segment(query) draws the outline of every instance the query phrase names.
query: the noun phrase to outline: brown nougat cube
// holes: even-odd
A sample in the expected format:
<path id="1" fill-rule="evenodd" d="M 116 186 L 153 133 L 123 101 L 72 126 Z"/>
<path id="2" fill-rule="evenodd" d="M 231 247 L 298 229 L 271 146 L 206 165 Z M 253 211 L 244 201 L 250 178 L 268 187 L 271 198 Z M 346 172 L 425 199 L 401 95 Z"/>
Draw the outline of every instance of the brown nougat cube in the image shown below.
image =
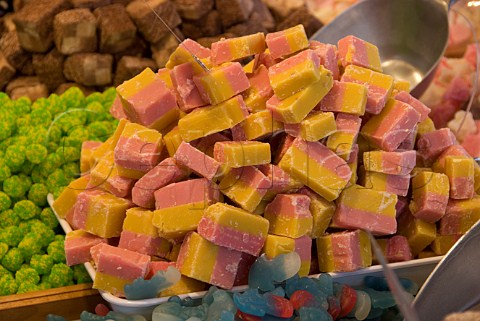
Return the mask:
<path id="1" fill-rule="evenodd" d="M 25 51 L 20 45 L 17 35 L 16 31 L 9 31 L 4 34 L 0 40 L 0 49 L 3 54 L 9 63 L 16 69 L 21 69 L 27 62 L 31 57 L 31 54 Z"/>
<path id="2" fill-rule="evenodd" d="M 183 18 L 192 20 L 196 20 L 201 18 L 205 15 L 212 10 L 214 4 L 214 0 L 174 0 L 179 15 Z"/>
<path id="3" fill-rule="evenodd" d="M 124 50 L 134 43 L 136 36 L 136 29 L 135 25 L 129 16 L 123 5 L 119 4 L 114 4 L 95 9 L 94 13 L 97 18 L 98 27 L 100 31 L 100 52 L 105 53 L 116 53 Z"/>
<path id="4" fill-rule="evenodd" d="M 227 28 L 236 24 L 241 23 L 247 20 L 251 13 L 253 8 L 253 0 L 216 0 L 216 8 L 219 13 L 221 13 L 220 16 L 222 24 L 225 28 Z"/>
<path id="5" fill-rule="evenodd" d="M 45 54 L 34 54 L 33 57 L 32 62 L 35 73 L 39 78 L 41 82 L 45 84 L 51 91 L 55 90 L 60 84 L 66 82 L 63 72 L 65 57 L 54 47 L 49 53 Z"/>
<path id="6" fill-rule="evenodd" d="M 13 77 L 15 75 L 16 71 L 8 62 L 2 53 L 0 51 L 0 90 L 2 90 Z"/>
<path id="7" fill-rule="evenodd" d="M 103 86 L 111 84 L 112 80 L 112 70 L 113 58 L 111 54 L 88 53 L 78 53 L 70 56 L 65 60 L 64 69 L 64 74 L 66 78 L 86 86 Z"/>
<path id="8" fill-rule="evenodd" d="M 59 52 L 65 55 L 82 52 L 91 52 L 95 51 L 97 46 L 96 23 L 96 17 L 87 9 L 81 8 L 64 11 L 56 15 L 54 22 L 54 41 Z"/>
<path id="9" fill-rule="evenodd" d="M 6 92 L 10 97 L 12 99 L 17 99 L 24 96 L 28 97 L 31 101 L 35 101 L 39 98 L 44 98 L 48 97 L 49 93 L 47 86 L 40 81 L 38 77 L 19 77 L 9 82 L 6 88 Z"/>

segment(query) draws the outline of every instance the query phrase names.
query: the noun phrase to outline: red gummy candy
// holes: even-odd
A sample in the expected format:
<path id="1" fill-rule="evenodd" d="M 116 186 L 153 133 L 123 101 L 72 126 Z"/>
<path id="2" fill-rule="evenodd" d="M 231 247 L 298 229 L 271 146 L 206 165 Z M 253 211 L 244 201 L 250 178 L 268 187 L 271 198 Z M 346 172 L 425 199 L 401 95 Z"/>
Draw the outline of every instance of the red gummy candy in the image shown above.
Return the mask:
<path id="1" fill-rule="evenodd" d="M 340 298 L 341 313 L 339 317 L 344 317 L 350 313 L 354 308 L 357 300 L 357 295 L 356 291 L 352 288 L 346 285 L 344 285 L 340 294 Z"/>
<path id="2" fill-rule="evenodd" d="M 309 292 L 305 290 L 296 290 L 290 297 L 290 302 L 291 302 L 294 309 L 298 311 L 301 307 L 314 307 L 315 305 L 315 297 Z"/>
<path id="3" fill-rule="evenodd" d="M 97 304 L 97 306 L 95 308 L 95 314 L 99 315 L 100 316 L 106 316 L 110 311 L 110 310 L 106 305 L 99 303 L 101 304 Z"/>
<path id="4" fill-rule="evenodd" d="M 240 319 L 240 320 L 247 321 L 261 321 L 262 319 L 262 317 L 256 316 L 241 312 L 240 310 L 237 310 L 236 317 Z"/>
<path id="5" fill-rule="evenodd" d="M 268 293 L 267 292 L 264 296 L 266 300 L 267 306 L 267 314 L 282 318 L 290 318 L 293 314 L 293 306 L 291 302 L 287 299 L 283 297 L 275 295 Z"/>
<path id="6" fill-rule="evenodd" d="M 329 305 L 329 307 L 327 311 L 332 317 L 333 320 L 335 320 L 339 317 L 342 310 L 340 304 L 339 299 L 333 296 L 330 296 L 326 298 Z"/>

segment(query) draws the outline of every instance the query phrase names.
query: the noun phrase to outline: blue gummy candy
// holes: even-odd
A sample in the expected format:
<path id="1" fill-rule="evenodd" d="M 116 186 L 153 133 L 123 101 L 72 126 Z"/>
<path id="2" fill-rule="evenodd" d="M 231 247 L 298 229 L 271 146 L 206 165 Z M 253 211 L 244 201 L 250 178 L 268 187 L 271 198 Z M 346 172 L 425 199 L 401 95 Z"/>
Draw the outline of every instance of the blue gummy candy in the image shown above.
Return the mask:
<path id="1" fill-rule="evenodd" d="M 222 290 L 218 290 L 213 293 L 213 302 L 208 309 L 206 321 L 219 321 L 223 319 L 222 314 L 224 312 L 229 312 L 234 316 L 237 310 L 234 302 L 230 296 L 226 291 Z"/>
<path id="2" fill-rule="evenodd" d="M 235 314 L 230 311 L 223 311 L 221 314 L 220 319 L 216 319 L 219 321 L 235 321 Z"/>
<path id="3" fill-rule="evenodd" d="M 322 292 L 323 292 L 328 296 L 332 296 L 334 295 L 333 290 L 333 280 L 330 274 L 326 273 L 321 273 L 318 277 L 313 279 L 317 284 Z"/>
<path id="4" fill-rule="evenodd" d="M 385 277 L 366 276 L 364 279 L 364 284 L 368 287 L 373 289 L 377 291 L 390 291 L 387 280 Z M 419 289 L 418 285 L 416 283 L 409 279 L 404 278 L 400 278 L 399 280 L 404 289 L 408 292 L 413 295 L 416 295 Z"/>
<path id="5" fill-rule="evenodd" d="M 286 293 L 283 287 L 279 286 L 280 287 L 277 287 L 273 290 L 268 293 L 270 293 L 274 295 L 281 296 L 281 297 L 285 297 Z"/>
<path id="6" fill-rule="evenodd" d="M 378 291 L 368 288 L 364 288 L 366 289 L 362 289 L 369 295 L 371 300 L 372 308 L 379 308 L 384 309 L 392 307 L 396 305 L 396 302 L 391 292 L 387 291 Z"/>
<path id="7" fill-rule="evenodd" d="M 298 310 L 300 316 L 299 321 L 333 321 L 333 320 L 331 316 L 326 310 L 322 310 L 320 309 L 307 307 L 303 307 Z"/>
<path id="8" fill-rule="evenodd" d="M 61 316 L 52 314 L 48 314 L 46 320 L 47 321 L 67 321 L 67 319 Z"/>
<path id="9" fill-rule="evenodd" d="M 215 286 L 210 286 L 210 287 L 207 292 L 202 299 L 202 303 L 205 303 L 209 305 L 213 303 L 214 299 L 212 294 L 218 290 L 220 290 Z"/>
<path id="10" fill-rule="evenodd" d="M 257 288 L 263 291 L 271 291 L 275 289 L 275 284 L 288 279 L 295 275 L 299 271 L 301 262 L 299 255 L 295 252 L 291 252 L 289 253 L 279 255 L 271 260 L 268 260 L 264 254 L 257 258 L 250 270 L 248 280 L 248 284 L 250 288 Z"/>
<path id="11" fill-rule="evenodd" d="M 257 289 L 249 289 L 242 293 L 234 293 L 233 300 L 236 306 L 241 312 L 252 315 L 257 316 L 264 316 L 267 308 L 265 298 L 261 295 L 259 293 Z"/>
<path id="12" fill-rule="evenodd" d="M 159 305 L 153 310 L 152 317 L 152 321 L 183 321 L 187 318 L 182 318 L 182 306 L 177 302 L 166 302 Z"/>
<path id="13" fill-rule="evenodd" d="M 300 290 L 305 290 L 312 294 L 322 304 L 322 308 L 326 310 L 328 309 L 327 294 L 321 291 L 321 289 L 313 279 L 306 277 L 298 278 L 294 277 L 287 280 L 286 285 L 286 293 L 289 298 L 295 291 Z"/>
<path id="14" fill-rule="evenodd" d="M 125 284 L 124 289 L 125 295 L 128 300 L 139 300 L 152 298 L 156 298 L 159 292 L 168 288 L 177 283 L 180 279 L 181 273 L 174 267 L 170 265 L 166 271 L 158 271 L 150 280 L 146 280 L 142 278 L 138 278 L 134 280 L 131 284 Z"/>
<path id="15" fill-rule="evenodd" d="M 197 306 L 184 306 L 183 311 L 183 315 L 189 318 L 195 317 L 204 320 L 207 318 L 208 307 L 210 307 L 206 304 L 203 303 Z"/>

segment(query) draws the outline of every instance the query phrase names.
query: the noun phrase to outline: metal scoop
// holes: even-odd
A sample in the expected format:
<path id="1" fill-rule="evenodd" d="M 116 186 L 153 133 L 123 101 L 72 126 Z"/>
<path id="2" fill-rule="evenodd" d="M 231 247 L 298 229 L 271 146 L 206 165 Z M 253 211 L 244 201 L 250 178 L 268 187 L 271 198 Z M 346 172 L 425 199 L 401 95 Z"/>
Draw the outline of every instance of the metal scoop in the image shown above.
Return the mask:
<path id="1" fill-rule="evenodd" d="M 391 75 L 398 80 L 405 80 L 410 82 L 413 96 L 418 97 L 424 92 L 433 78 L 435 70 L 444 53 L 448 39 L 448 8 L 455 0 L 447 2 L 443 0 L 364 0 L 349 8 L 327 25 L 322 28 L 311 37 L 312 40 L 335 44 L 342 38 L 349 35 L 353 35 L 375 44 L 379 49 L 384 72 Z"/>

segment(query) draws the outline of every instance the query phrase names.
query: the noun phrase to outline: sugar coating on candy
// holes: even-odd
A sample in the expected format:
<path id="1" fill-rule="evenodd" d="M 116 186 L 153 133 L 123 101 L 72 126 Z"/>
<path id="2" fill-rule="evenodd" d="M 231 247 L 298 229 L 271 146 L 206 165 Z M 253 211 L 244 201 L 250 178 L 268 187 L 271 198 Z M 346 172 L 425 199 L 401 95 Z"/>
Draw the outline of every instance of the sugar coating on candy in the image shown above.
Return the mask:
<path id="1" fill-rule="evenodd" d="M 50 273 L 52 266 L 53 268 L 54 263 L 53 258 L 48 255 L 43 254 L 43 255 L 39 254 L 35 254 L 37 255 L 33 255 L 30 261 L 30 266 L 40 275 L 47 275 Z"/>
<path id="2" fill-rule="evenodd" d="M 65 262 L 66 258 L 65 257 L 64 243 L 61 241 L 54 241 L 49 244 L 47 249 L 47 253 L 51 256 L 55 263 L 58 263 Z"/>
<path id="3" fill-rule="evenodd" d="M 35 284 L 39 283 L 40 279 L 39 275 L 34 268 L 22 268 L 15 273 L 15 278 L 16 280 L 19 284 L 24 283 L 30 283 Z"/>
<path id="4" fill-rule="evenodd" d="M 4 211 L 10 208 L 11 204 L 12 204 L 11 200 L 9 196 L 3 192 L 0 191 L 0 211 Z"/>
<path id="5" fill-rule="evenodd" d="M 20 232 L 20 228 L 16 226 L 9 226 L 0 231 L 0 241 L 12 247 L 17 246 L 23 237 L 22 233 Z"/>
<path id="6" fill-rule="evenodd" d="M 4 157 L 6 165 L 13 169 L 17 169 L 21 167 L 25 161 L 26 157 L 25 152 L 25 147 L 20 145 L 14 145 L 8 147 L 5 154 L 5 157 Z"/>
<path id="7" fill-rule="evenodd" d="M 25 152 L 27 160 L 34 164 L 39 164 L 43 162 L 47 157 L 48 152 L 45 146 L 44 146 L 40 144 L 31 144 L 26 147 L 26 152 Z"/>
<path id="8" fill-rule="evenodd" d="M 48 278 L 49 283 L 54 287 L 59 287 L 69 285 L 74 282 L 73 281 L 73 272 L 68 266 L 63 263 L 58 263 L 53 266 L 49 275 Z"/>
<path id="9" fill-rule="evenodd" d="M 2 266 L 12 272 L 19 270 L 24 261 L 24 259 L 21 250 L 17 248 L 11 248 L 4 256 L 2 260 L 1 261 Z"/>
<path id="10" fill-rule="evenodd" d="M 22 197 L 25 193 L 26 191 L 22 185 L 21 179 L 16 175 L 14 175 L 4 180 L 3 185 L 3 190 L 8 196 L 13 197 Z"/>
<path id="11" fill-rule="evenodd" d="M 4 181 L 9 178 L 12 174 L 10 168 L 5 164 L 3 160 L 0 163 L 0 181 Z"/>
<path id="12" fill-rule="evenodd" d="M 22 253 L 25 260 L 25 261 L 29 261 L 34 254 L 38 254 L 40 253 L 42 248 L 42 244 L 40 236 L 35 233 L 31 232 L 28 232 L 22 239 L 19 243 L 18 245 L 18 249 L 20 249 Z"/>
<path id="13" fill-rule="evenodd" d="M 176 284 L 180 279 L 180 273 L 177 269 L 172 266 L 169 266 L 166 271 L 157 271 L 153 277 L 149 281 L 142 278 L 138 278 L 134 280 L 131 284 L 126 284 L 124 288 L 126 298 L 129 300 L 139 300 L 153 298 L 157 297 L 160 292 Z"/>
<path id="14" fill-rule="evenodd" d="M 53 229 L 57 227 L 59 223 L 58 220 L 53 212 L 51 208 L 44 208 L 40 214 L 40 219 L 42 222 L 43 223 L 51 229 Z"/>
<path id="15" fill-rule="evenodd" d="M 241 312 L 246 313 L 250 315 L 262 317 L 266 314 L 267 307 L 266 298 L 259 293 L 258 289 L 249 289 L 241 293 L 234 293 L 233 300 L 236 306 Z"/>
<path id="16" fill-rule="evenodd" d="M 39 214 L 40 212 L 40 208 L 39 208 L 31 201 L 27 200 L 23 200 L 23 201 L 18 202 L 14 205 L 13 209 L 18 216 L 23 220 L 27 220 L 33 218 Z"/>
<path id="17" fill-rule="evenodd" d="M 295 252 L 291 252 L 291 253 L 279 255 L 271 260 L 268 260 L 264 254 L 259 257 L 252 266 L 249 274 L 248 283 L 250 288 L 257 288 L 263 291 L 270 291 L 276 288 L 274 284 L 283 281 L 293 276 L 299 271 L 301 263 L 300 256 Z"/>

